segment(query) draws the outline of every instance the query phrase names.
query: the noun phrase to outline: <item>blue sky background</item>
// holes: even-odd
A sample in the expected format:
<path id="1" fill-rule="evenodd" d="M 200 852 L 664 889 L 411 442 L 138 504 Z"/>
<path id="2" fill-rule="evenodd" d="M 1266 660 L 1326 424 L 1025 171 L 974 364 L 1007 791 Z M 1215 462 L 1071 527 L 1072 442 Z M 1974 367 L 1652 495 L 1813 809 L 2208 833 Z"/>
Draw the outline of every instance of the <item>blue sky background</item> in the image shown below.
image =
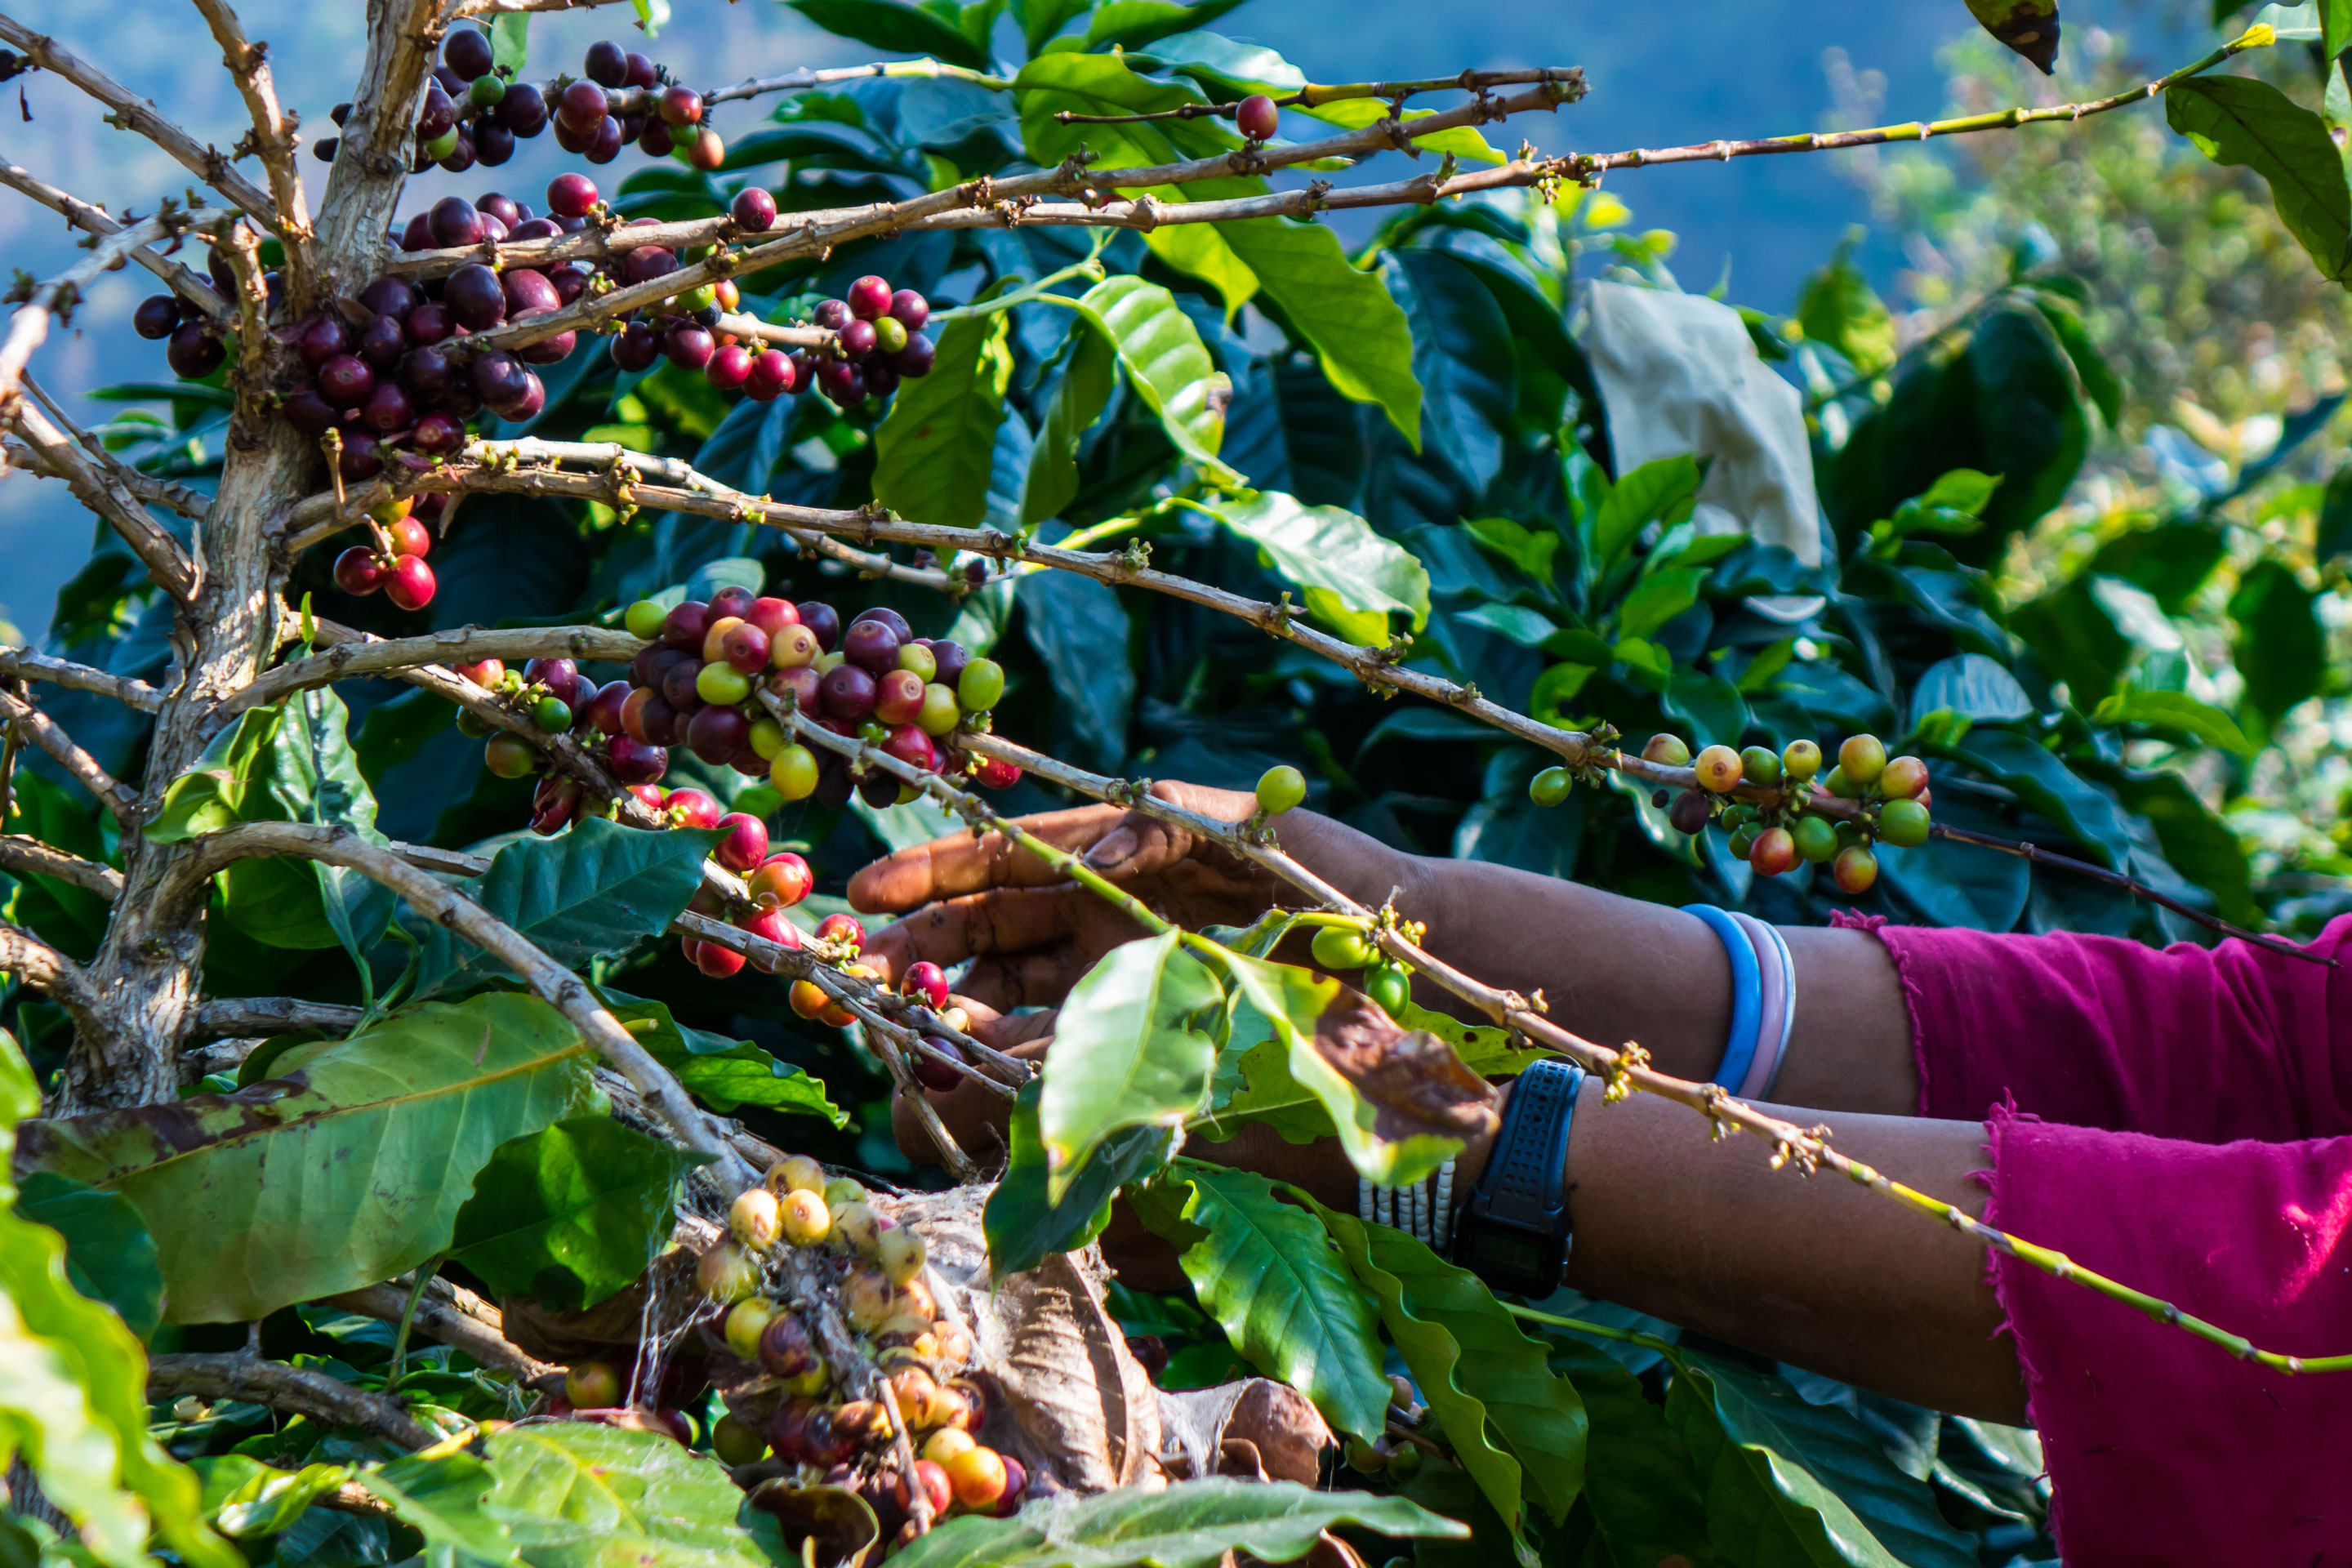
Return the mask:
<path id="1" fill-rule="evenodd" d="M 1585 67 L 1591 96 L 1549 121 L 1510 122 L 1489 135 L 1507 147 L 1524 134 L 1548 153 L 1826 129 L 1832 105 L 1823 52 L 1841 47 L 1856 68 L 1885 73 L 1886 118 L 1931 117 L 1943 108 L 1937 47 L 1973 26 L 1958 0 L 1685 0 L 1678 5 L 1602 5 L 1594 0 L 1490 0 L 1478 6 L 1436 6 L 1414 0 L 1255 0 L 1216 23 L 1216 30 L 1274 47 L 1318 81 L 1376 79 L 1546 64 Z M 1672 265 L 1687 288 L 1711 288 L 1728 261 L 1734 300 L 1779 310 L 1850 225 L 1868 222 L 1867 202 L 1828 154 L 1620 172 L 1609 187 L 1633 207 L 1636 226 L 1672 228 L 1682 237 Z M 160 103 L 194 134 L 227 147 L 245 131 L 243 110 L 194 7 L 144 0 L 21 0 L 11 11 Z M 9 114 L 7 156 L 83 196 L 144 211 L 191 184 L 187 174 L 139 137 L 105 127 L 95 106 L 65 83 L 37 74 L 23 79 L 33 123 Z M 857 63 L 871 52 L 820 33 L 774 0 L 674 0 L 675 19 L 648 50 L 688 81 L 715 85 L 797 66 Z M 56 484 L 16 476 L 0 483 L 0 612 L 36 641 L 45 633 L 55 592 L 89 549 L 90 521 Z M 268 42 L 281 95 L 320 135 L 359 65 L 362 8 L 356 0 L 250 0 L 239 7 L 249 37 Z M 49 388 L 75 396 L 77 415 L 105 416 L 78 395 L 113 381 L 167 378 L 161 350 L 130 331 L 129 314 L 152 281 L 135 269 L 102 279 L 68 334 L 39 352 L 33 368 Z M 0 250 L 9 266 L 44 278 L 70 265 L 76 254 L 61 222 L 18 195 L 0 189 Z M 436 170 L 413 182 L 404 212 L 448 193 L 537 192 L 564 159 L 544 136 L 503 168 L 454 176 Z M 533 19 L 532 74 L 569 68 L 597 37 L 638 38 L 618 6 Z M 2165 46 L 2143 7 L 2131 0 L 2069 1 L 2063 16 L 2069 31 L 2099 24 L 2131 33 L 2136 53 Z M 1874 237 L 1860 259 L 1884 283 L 1900 264 L 1892 245 Z M 764 104 L 730 105 L 717 122 L 730 137 L 759 121 Z M 316 199 L 326 168 L 305 156 L 302 166 Z M 2019 88 L 2030 94 L 2031 68 L 2019 61 Z"/>

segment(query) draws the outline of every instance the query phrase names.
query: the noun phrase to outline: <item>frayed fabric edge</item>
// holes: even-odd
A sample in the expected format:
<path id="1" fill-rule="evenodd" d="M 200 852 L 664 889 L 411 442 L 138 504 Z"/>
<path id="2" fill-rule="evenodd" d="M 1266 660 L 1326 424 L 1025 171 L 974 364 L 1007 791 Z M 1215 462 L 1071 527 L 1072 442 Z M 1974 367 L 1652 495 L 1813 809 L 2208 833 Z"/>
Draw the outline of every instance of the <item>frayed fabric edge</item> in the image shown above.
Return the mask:
<path id="1" fill-rule="evenodd" d="M 1916 1115 L 1933 1115 L 1930 1106 L 1930 1073 L 1921 1021 L 1927 999 L 1911 973 L 1906 952 L 1901 945 L 1886 941 L 1883 929 L 1892 923 L 1887 916 L 1861 914 L 1845 910 L 1833 910 L 1831 919 L 1831 928 L 1858 930 L 1875 935 L 1895 971 L 1904 999 L 1906 1019 L 1910 1028 L 1912 1052 L 1919 1088 Z"/>
<path id="2" fill-rule="evenodd" d="M 1990 1337 L 1998 1339 L 2005 1335 L 2011 1340 L 2025 1390 L 2027 1426 L 2040 1435 L 2043 1426 L 2035 1403 L 2043 1381 L 2018 1331 L 2003 1265 L 2016 1261 L 1996 1248 L 1986 1248 L 1985 1275 L 2000 1311 L 2000 1321 Z M 2019 1110 L 2012 1097 L 2004 1097 L 2004 1102 L 1991 1107 L 1985 1121 L 1987 1166 L 1969 1173 L 1989 1194 L 1983 1223 L 2005 1233 L 2009 1227 L 2000 1209 L 2001 1188 L 1997 1179 L 2002 1137 L 2013 1123 L 2037 1122 L 2042 1119 Z M 2053 1489 L 2047 1526 L 2063 1561 L 2067 1554 L 2061 1514 L 2063 1500 Z M 2040 1479 L 2047 1480 L 2047 1442 L 2044 1438 L 2044 1469 Z"/>

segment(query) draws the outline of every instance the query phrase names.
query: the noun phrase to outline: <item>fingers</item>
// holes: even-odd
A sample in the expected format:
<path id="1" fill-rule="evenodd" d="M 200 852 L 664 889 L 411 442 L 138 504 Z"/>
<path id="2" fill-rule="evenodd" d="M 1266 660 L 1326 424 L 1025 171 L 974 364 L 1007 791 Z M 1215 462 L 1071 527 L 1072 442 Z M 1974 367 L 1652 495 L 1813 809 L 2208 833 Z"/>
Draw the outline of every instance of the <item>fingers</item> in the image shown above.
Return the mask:
<path id="1" fill-rule="evenodd" d="M 992 831 L 976 837 L 965 833 L 910 847 L 864 867 L 851 880 L 847 895 L 853 907 L 866 913 L 907 910 L 938 900 L 994 889 L 1045 886 L 1064 879 L 1061 874 L 1002 833 Z M 1115 806 L 1089 806 L 1014 819 L 1017 825 L 1055 847 L 1078 852 L 1096 842 L 1122 815 Z"/>
<path id="2" fill-rule="evenodd" d="M 959 993 L 950 997 L 950 1004 L 963 1007 L 970 1020 L 965 1032 L 991 1047 L 1005 1054 L 1019 1055 L 1018 1047 L 1052 1037 L 1058 1016 L 1056 1010 L 1004 1015 L 980 1000 Z"/>
<path id="3" fill-rule="evenodd" d="M 1011 1103 L 979 1085 L 966 1079 L 951 1090 L 921 1092 L 956 1142 L 983 1168 L 1001 1165 L 1009 1152 L 1007 1134 Z M 904 1091 L 892 1095 L 893 1134 L 902 1152 L 917 1163 L 945 1163 Z M 1043 1059 L 1051 1041 L 1039 1038 L 1024 1044 L 1007 1053 L 1032 1062 Z"/>
<path id="4" fill-rule="evenodd" d="M 1064 943 L 1047 949 L 1005 956 L 984 956 L 975 961 L 961 981 L 962 990 L 999 1009 L 1058 1005 L 1074 984 L 1086 974 L 1100 953 L 1095 947 Z"/>
<path id="5" fill-rule="evenodd" d="M 1084 889 L 1067 883 L 1044 889 L 1006 889 L 960 897 L 928 905 L 874 933 L 859 956 L 893 981 L 915 962 L 927 961 L 947 967 L 976 955 L 1019 952 L 1069 939 L 1086 923 L 1098 921 L 1110 912 Z"/>

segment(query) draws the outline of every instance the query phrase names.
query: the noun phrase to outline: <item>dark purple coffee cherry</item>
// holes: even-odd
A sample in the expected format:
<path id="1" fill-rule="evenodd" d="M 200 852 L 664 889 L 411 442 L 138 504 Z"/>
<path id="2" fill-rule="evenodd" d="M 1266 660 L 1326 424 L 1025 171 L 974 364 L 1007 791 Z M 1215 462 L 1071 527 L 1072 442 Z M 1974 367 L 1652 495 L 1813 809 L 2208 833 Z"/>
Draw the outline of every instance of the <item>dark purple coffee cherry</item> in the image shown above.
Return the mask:
<path id="1" fill-rule="evenodd" d="M 711 333 L 698 326 L 685 326 L 671 329 L 664 337 L 664 352 L 673 363 L 688 372 L 700 371 L 710 362 L 715 347 Z"/>
<path id="2" fill-rule="evenodd" d="M 432 456 L 453 456 L 464 447 L 466 433 L 463 422 L 446 411 L 434 411 L 425 414 L 416 421 L 411 442 L 418 452 Z"/>
<path id="3" fill-rule="evenodd" d="M 855 318 L 847 302 L 840 300 L 829 299 L 819 302 L 811 314 L 814 325 L 823 330 L 837 332 L 848 325 Z"/>
<path id="4" fill-rule="evenodd" d="M 608 89 L 619 89 L 626 83 L 628 71 L 627 56 L 620 45 L 609 40 L 599 40 L 587 49 L 583 73 L 592 80 Z"/>
<path id="5" fill-rule="evenodd" d="M 494 411 L 502 418 L 510 422 L 520 423 L 532 419 L 544 410 L 546 400 L 544 384 L 535 374 L 525 372 L 523 392 L 512 404 L 494 406 Z"/>
<path id="6" fill-rule="evenodd" d="M 291 394 L 280 408 L 289 423 L 305 435 L 319 437 L 340 423 L 341 411 L 322 397 L 313 386 L 306 385 Z"/>
<path id="7" fill-rule="evenodd" d="M 775 222 L 777 210 L 773 197 L 766 189 L 751 184 L 735 195 L 730 210 L 730 220 L 739 230 L 751 234 L 765 233 Z"/>
<path id="8" fill-rule="evenodd" d="M 507 315 L 519 317 L 528 311 L 555 310 L 561 303 L 551 282 L 544 273 L 529 268 L 512 268 L 500 275 Z"/>
<path id="9" fill-rule="evenodd" d="M 749 745 L 749 723 L 739 709 L 711 705 L 703 707 L 689 720 L 685 732 L 688 745 L 698 758 L 713 765 L 726 765 Z"/>
<path id="10" fill-rule="evenodd" d="M 439 166 L 451 174 L 463 174 L 471 169 L 478 160 L 475 145 L 466 127 L 460 125 L 457 131 L 457 144 L 455 150 L 439 160 Z M 488 229 L 486 237 L 494 236 L 498 231 L 494 225 Z"/>
<path id="11" fill-rule="evenodd" d="M 158 341 L 168 338 L 178 324 L 180 316 L 178 300 L 171 295 L 157 295 L 143 300 L 134 312 L 134 330 L 142 338 Z"/>
<path id="12" fill-rule="evenodd" d="M 729 344 L 716 348 L 705 367 L 706 380 L 715 388 L 721 391 L 732 391 L 741 388 L 750 377 L 753 356 L 740 344 Z"/>
<path id="13" fill-rule="evenodd" d="M 523 220 L 520 205 L 511 198 L 501 193 L 493 191 L 484 194 L 475 204 L 478 211 L 497 217 L 509 232 Z"/>
<path id="14" fill-rule="evenodd" d="M 545 99 L 535 85 L 519 81 L 509 85 L 507 91 L 493 111 L 497 122 L 518 137 L 528 139 L 539 135 L 545 128 L 550 115 Z"/>
<path id="15" fill-rule="evenodd" d="M 866 320 L 855 320 L 840 330 L 839 342 L 843 353 L 853 360 L 863 360 L 874 353 L 877 345 L 877 333 L 872 322 Z"/>
<path id="16" fill-rule="evenodd" d="M 649 89 L 655 86 L 658 79 L 658 67 L 650 58 L 641 53 L 631 51 L 625 57 L 625 72 L 623 86 L 626 88 Z"/>
<path id="17" fill-rule="evenodd" d="M 602 121 L 585 152 L 588 162 L 599 164 L 609 163 L 616 158 L 626 142 L 618 118 L 608 115 Z"/>
<path id="18" fill-rule="evenodd" d="M 660 691 L 665 701 L 680 715 L 691 715 L 706 705 L 696 684 L 701 663 L 698 659 L 688 658 L 672 666 L 663 676 Z"/>
<path id="19" fill-rule="evenodd" d="M 419 142 L 429 142 L 441 137 L 455 125 L 457 115 L 454 99 L 438 82 L 427 86 L 416 129 Z"/>
<path id="20" fill-rule="evenodd" d="M 535 217 L 520 221 L 510 232 L 509 238 L 517 242 L 555 237 L 563 232 L 560 224 L 550 218 Z"/>
<path id="21" fill-rule="evenodd" d="M 400 379 L 413 395 L 425 404 L 436 404 L 446 396 L 454 382 L 453 366 L 447 355 L 438 349 L 427 346 L 411 350 L 404 356 L 399 366 Z"/>
<path id="22" fill-rule="evenodd" d="M 452 195 L 438 200 L 429 211 L 427 216 L 429 233 L 436 246 L 442 248 L 468 247 L 481 243 L 487 231 L 476 208 L 463 197 Z"/>
<path id="23" fill-rule="evenodd" d="M 388 380 L 378 383 L 362 405 L 362 419 L 367 426 L 381 434 L 388 435 L 407 428 L 415 423 L 416 414 L 414 402 L 407 391 L 395 382 Z"/>
<path id="24" fill-rule="evenodd" d="M 336 104 L 331 110 L 330 117 L 333 124 L 340 128 L 345 125 L 355 106 L 349 101 Z"/>
<path id="25" fill-rule="evenodd" d="M 516 350 L 518 357 L 527 364 L 542 365 L 561 363 L 573 352 L 577 342 L 577 331 L 566 331 Z M 519 323 L 552 313 L 547 310 L 532 310 L 513 318 Z"/>
<path id="26" fill-rule="evenodd" d="M 828 604 L 817 600 L 796 603 L 795 609 L 801 624 L 810 628 L 815 637 L 821 652 L 834 651 L 841 634 L 842 624 L 837 611 Z"/>
<path id="27" fill-rule="evenodd" d="M 470 132 L 478 163 L 487 167 L 501 166 L 511 160 L 517 146 L 515 133 L 484 115 L 475 121 Z"/>
<path id="28" fill-rule="evenodd" d="M 640 149 L 647 157 L 666 158 L 674 151 L 676 143 L 672 130 L 665 121 L 656 119 L 648 122 L 636 140 Z"/>
<path id="29" fill-rule="evenodd" d="M 366 309 L 374 314 L 404 317 L 425 301 L 424 293 L 416 285 L 404 279 L 386 276 L 374 279 L 360 291 L 358 299 Z"/>
<path id="30" fill-rule="evenodd" d="M 469 263 L 455 270 L 446 280 L 444 300 L 456 322 L 475 331 L 499 325 L 506 317 L 506 296 L 498 273 L 481 263 Z"/>
<path id="31" fill-rule="evenodd" d="M 866 668 L 853 663 L 845 663 L 827 673 L 820 681 L 820 700 L 827 716 L 854 723 L 861 722 L 873 715 L 877 687 L 874 676 Z M 887 637 L 887 627 L 878 628 Z"/>
<path id="32" fill-rule="evenodd" d="M 911 334 L 919 331 L 927 323 L 929 316 L 928 301 L 924 296 L 911 289 L 901 289 L 893 293 L 887 313 Z"/>
<path id="33" fill-rule="evenodd" d="M 599 123 L 609 113 L 605 90 L 593 80 L 575 80 L 564 88 L 557 101 L 556 117 L 561 126 L 580 136 L 592 135 Z"/>
<path id="34" fill-rule="evenodd" d="M 298 354 L 308 366 L 315 370 L 329 360 L 352 351 L 352 336 L 344 322 L 337 316 L 322 314 L 313 319 L 301 329 L 295 344 Z"/>
<path id="35" fill-rule="evenodd" d="M 473 390 L 487 406 L 502 412 L 505 406 L 520 402 L 525 394 L 528 373 L 515 356 L 503 351 L 492 351 L 476 359 L 472 366 L 470 379 Z"/>
<path id="36" fill-rule="evenodd" d="M 932 367 L 935 356 L 935 346 L 931 339 L 920 336 L 911 336 L 906 347 L 891 357 L 890 366 L 899 376 L 909 378 L 919 378 L 928 374 Z"/>
<path id="37" fill-rule="evenodd" d="M 550 211 L 559 217 L 585 217 L 598 205 L 599 195 L 596 185 L 585 176 L 575 173 L 566 173 L 558 175 L 549 183 L 546 192 Z"/>
<path id="38" fill-rule="evenodd" d="M 968 649 L 953 639 L 939 638 L 929 643 L 938 667 L 932 679 L 953 689 L 972 657 Z"/>
<path id="39" fill-rule="evenodd" d="M 673 251 L 658 247 L 639 247 L 626 252 L 621 259 L 622 280 L 628 285 L 642 284 L 670 274 L 679 269 L 680 263 Z"/>
<path id="40" fill-rule="evenodd" d="M 860 367 L 866 395 L 877 398 L 887 398 L 896 391 L 899 384 L 899 375 L 887 363 L 873 362 Z"/>
<path id="41" fill-rule="evenodd" d="M 377 371 L 389 371 L 398 363 L 406 346 L 404 328 L 400 319 L 390 315 L 379 315 L 373 318 L 360 330 L 355 351 Z"/>
<path id="42" fill-rule="evenodd" d="M 346 409 L 361 407 L 374 389 L 377 378 L 372 366 L 355 355 L 346 353 L 335 356 L 320 366 L 316 384 L 322 396 L 338 407 Z"/>
<path id="43" fill-rule="evenodd" d="M 609 352 L 616 368 L 627 373 L 642 372 L 651 368 L 660 354 L 660 338 L 646 322 L 633 321 L 617 335 L 612 338 Z"/>
<path id="44" fill-rule="evenodd" d="M 421 212 L 413 216 L 404 226 L 399 243 L 402 249 L 412 251 L 434 248 L 434 243 L 430 231 L 429 214 Z"/>
<path id="45" fill-rule="evenodd" d="M 451 32 L 443 47 L 443 61 L 459 79 L 469 82 L 487 74 L 492 69 L 493 60 L 491 47 L 488 36 L 475 29 L 464 28 Z"/>
<path id="46" fill-rule="evenodd" d="M 410 344 L 420 347 L 440 342 L 450 337 L 456 326 L 446 304 L 437 300 L 428 300 L 409 312 L 404 326 L 404 334 Z"/>
<path id="47" fill-rule="evenodd" d="M 342 435 L 342 446 L 338 466 L 345 480 L 363 480 L 374 478 L 382 471 L 383 466 L 380 443 L 374 436 L 363 430 L 345 430 Z"/>
<path id="48" fill-rule="evenodd" d="M 547 274 L 555 290 L 560 306 L 566 306 L 575 301 L 584 294 L 595 270 L 585 263 L 579 261 L 565 261 L 549 269 Z"/>
<path id="49" fill-rule="evenodd" d="M 861 612 L 853 617 L 849 624 L 852 628 L 869 622 L 877 622 L 887 627 L 901 644 L 915 640 L 910 625 L 900 612 L 887 606 L 876 606 Z"/>

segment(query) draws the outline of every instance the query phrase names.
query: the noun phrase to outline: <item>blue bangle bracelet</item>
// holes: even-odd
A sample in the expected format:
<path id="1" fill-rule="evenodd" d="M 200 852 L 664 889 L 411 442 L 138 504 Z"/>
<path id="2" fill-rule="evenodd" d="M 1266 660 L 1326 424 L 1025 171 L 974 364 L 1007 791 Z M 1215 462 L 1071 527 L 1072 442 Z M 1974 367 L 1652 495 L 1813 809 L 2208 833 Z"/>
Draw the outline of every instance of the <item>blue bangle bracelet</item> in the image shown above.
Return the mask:
<path id="1" fill-rule="evenodd" d="M 1737 1094 L 1754 1059 L 1762 1006 L 1762 986 L 1759 958 L 1747 936 L 1727 912 L 1712 905 L 1693 904 L 1683 909 L 1706 921 L 1721 942 L 1731 967 L 1734 991 L 1732 1014 L 1724 1057 L 1712 1081 Z"/>

